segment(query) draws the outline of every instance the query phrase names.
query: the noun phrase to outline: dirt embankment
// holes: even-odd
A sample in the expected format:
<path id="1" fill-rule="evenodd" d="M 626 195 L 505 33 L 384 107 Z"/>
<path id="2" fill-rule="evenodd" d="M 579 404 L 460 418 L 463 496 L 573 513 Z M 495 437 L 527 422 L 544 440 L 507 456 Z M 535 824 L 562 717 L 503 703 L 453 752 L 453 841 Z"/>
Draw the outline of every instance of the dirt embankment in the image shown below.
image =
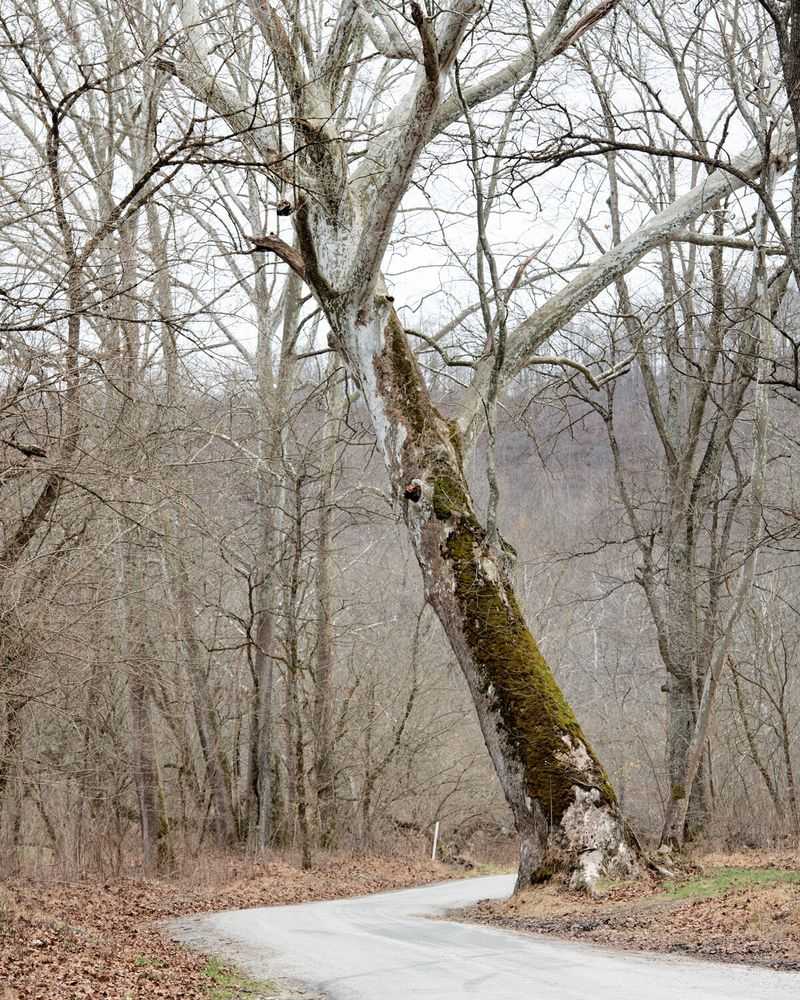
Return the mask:
<path id="1" fill-rule="evenodd" d="M 524 932 L 551 934 L 612 947 L 692 955 L 709 959 L 756 964 L 789 971 L 800 971 L 800 853 L 779 856 L 760 853 L 714 856 L 703 857 L 692 874 L 662 881 L 651 879 L 601 886 L 598 898 L 592 899 L 551 885 L 533 888 L 509 901 L 485 901 L 462 913 L 461 918 Z"/>
<path id="2" fill-rule="evenodd" d="M 71 884 L 34 884 L 10 881 L 0 886 L 0 1000 L 164 1000 L 232 1000 L 237 997 L 269 996 L 269 985 L 249 983 L 207 956 L 200 956 L 165 938 L 153 924 L 161 919 L 205 911 L 287 904 L 351 896 L 440 881 L 460 873 L 443 865 L 428 862 L 378 858 L 336 858 L 325 861 L 306 872 L 285 863 L 225 865 L 224 871 L 212 860 L 199 861 L 197 871 L 179 880 L 144 880 L 129 878 Z"/>

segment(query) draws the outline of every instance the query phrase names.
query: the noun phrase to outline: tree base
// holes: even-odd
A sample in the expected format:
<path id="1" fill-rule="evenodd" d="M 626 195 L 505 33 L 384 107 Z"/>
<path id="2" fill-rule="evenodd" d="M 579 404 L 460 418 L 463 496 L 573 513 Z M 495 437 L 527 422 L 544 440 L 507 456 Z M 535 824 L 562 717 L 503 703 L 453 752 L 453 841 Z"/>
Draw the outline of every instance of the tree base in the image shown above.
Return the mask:
<path id="1" fill-rule="evenodd" d="M 545 823 L 533 825 L 521 835 L 520 858 L 515 894 L 532 885 L 539 884 L 556 877 L 564 879 L 572 889 L 593 893 L 601 876 L 620 878 L 633 877 L 641 872 L 639 851 L 616 808 L 604 803 L 597 789 L 584 789 L 574 786 L 574 801 L 566 811 L 559 824 L 547 830 Z"/>

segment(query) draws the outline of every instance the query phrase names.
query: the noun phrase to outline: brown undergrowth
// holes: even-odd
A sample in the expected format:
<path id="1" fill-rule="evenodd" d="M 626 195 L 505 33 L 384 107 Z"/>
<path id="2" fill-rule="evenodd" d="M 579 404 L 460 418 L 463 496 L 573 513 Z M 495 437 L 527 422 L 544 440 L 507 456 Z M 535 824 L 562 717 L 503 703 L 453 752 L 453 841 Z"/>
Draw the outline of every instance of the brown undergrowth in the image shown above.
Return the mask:
<path id="1" fill-rule="evenodd" d="M 460 918 L 529 933 L 548 934 L 614 947 L 691 955 L 708 959 L 755 964 L 790 971 L 800 971 L 800 853 L 769 854 L 765 852 L 744 852 L 733 855 L 717 854 L 701 857 L 691 874 L 660 880 L 651 878 L 601 885 L 596 899 L 552 885 L 537 886 L 510 900 L 484 902 L 462 913 Z"/>
<path id="2" fill-rule="evenodd" d="M 425 861 L 378 858 L 330 858 L 306 872 L 284 862 L 226 864 L 224 870 L 207 859 L 179 879 L 146 880 L 130 878 L 74 883 L 36 883 L 13 881 L 0 884 L 0 1000 L 164 1000 L 227 1000 L 239 996 L 270 996 L 266 985 L 261 992 L 252 984 L 236 985 L 236 978 L 206 956 L 198 955 L 162 935 L 154 923 L 166 918 L 198 912 L 309 901 L 351 896 L 439 881 L 461 873 L 444 865 Z"/>

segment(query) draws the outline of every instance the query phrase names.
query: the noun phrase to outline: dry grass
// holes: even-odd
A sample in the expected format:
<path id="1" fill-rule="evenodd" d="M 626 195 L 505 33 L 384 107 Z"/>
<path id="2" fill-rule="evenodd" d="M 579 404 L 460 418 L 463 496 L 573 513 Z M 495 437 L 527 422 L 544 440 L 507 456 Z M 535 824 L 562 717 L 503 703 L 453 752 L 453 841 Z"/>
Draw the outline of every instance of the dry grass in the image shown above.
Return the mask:
<path id="1" fill-rule="evenodd" d="M 677 881 L 661 882 L 649 878 L 603 886 L 598 897 L 593 899 L 553 886 L 535 887 L 509 901 L 482 903 L 463 914 L 470 919 L 527 932 L 556 934 L 616 947 L 690 954 L 714 959 L 759 964 L 786 970 L 800 970 L 800 855 L 755 853 L 718 854 L 702 858 L 702 870 Z"/>

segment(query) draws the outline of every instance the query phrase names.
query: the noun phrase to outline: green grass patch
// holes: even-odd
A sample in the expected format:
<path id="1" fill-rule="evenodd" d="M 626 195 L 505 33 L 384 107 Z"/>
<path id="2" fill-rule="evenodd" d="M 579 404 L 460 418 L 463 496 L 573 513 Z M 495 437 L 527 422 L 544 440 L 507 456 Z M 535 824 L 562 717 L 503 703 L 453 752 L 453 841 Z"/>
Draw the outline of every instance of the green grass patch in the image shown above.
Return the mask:
<path id="1" fill-rule="evenodd" d="M 789 883 L 800 884 L 800 872 L 773 868 L 749 868 L 723 867 L 710 871 L 703 875 L 684 881 L 666 882 L 663 896 L 669 899 L 677 900 L 718 896 L 731 889 L 739 889 L 781 883 Z"/>
<path id="2" fill-rule="evenodd" d="M 234 969 L 213 956 L 207 960 L 202 972 L 210 981 L 207 994 L 209 1000 L 236 1000 L 241 997 L 246 997 L 250 1000 L 256 1000 L 269 997 L 275 994 L 276 988 L 275 984 L 268 981 L 252 979 L 241 975 Z"/>

